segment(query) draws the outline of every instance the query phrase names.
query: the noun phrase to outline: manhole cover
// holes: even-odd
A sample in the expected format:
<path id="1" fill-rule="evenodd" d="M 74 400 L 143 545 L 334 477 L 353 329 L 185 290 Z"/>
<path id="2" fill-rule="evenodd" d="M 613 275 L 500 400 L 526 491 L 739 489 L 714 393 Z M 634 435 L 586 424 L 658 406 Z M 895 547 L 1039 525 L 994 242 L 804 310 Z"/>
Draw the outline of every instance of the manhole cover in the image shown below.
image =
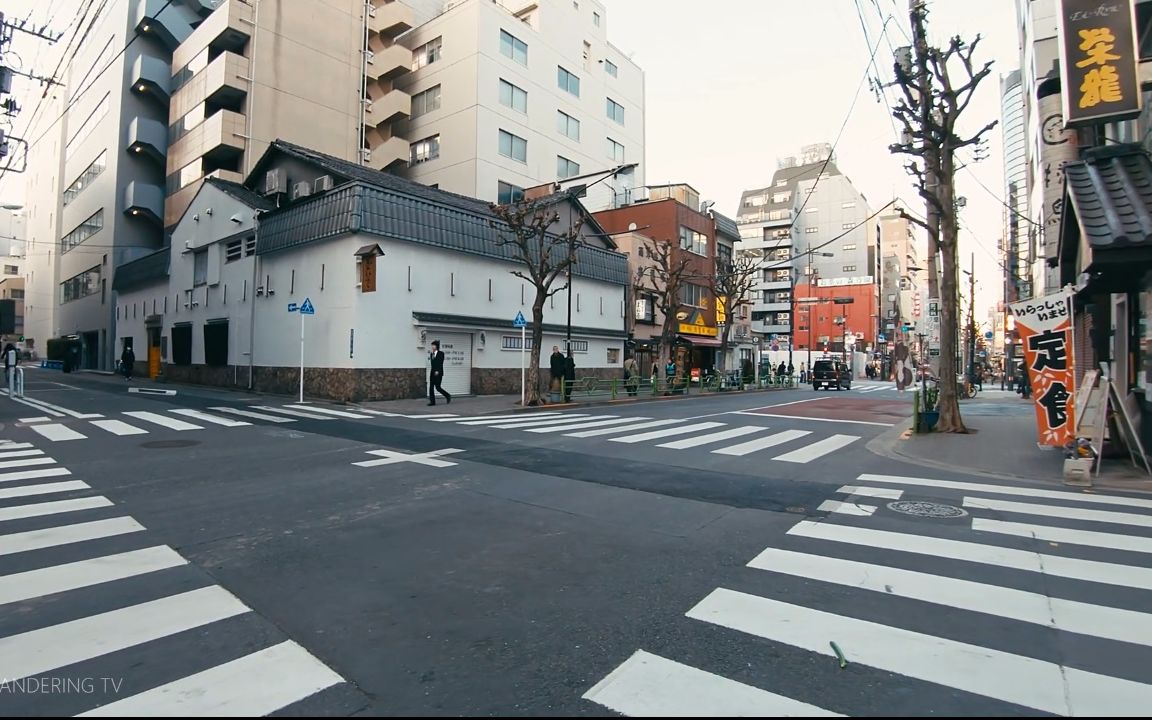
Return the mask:
<path id="1" fill-rule="evenodd" d="M 170 449 L 190 447 L 201 444 L 200 441 L 192 440 L 164 440 L 160 441 L 154 441 L 142 443 L 140 447 L 151 449 Z"/>
<path id="2" fill-rule="evenodd" d="M 941 518 L 955 518 L 969 515 L 965 510 L 954 506 L 938 503 L 922 501 L 895 501 L 887 504 L 888 509 L 901 513 L 920 517 Z"/>

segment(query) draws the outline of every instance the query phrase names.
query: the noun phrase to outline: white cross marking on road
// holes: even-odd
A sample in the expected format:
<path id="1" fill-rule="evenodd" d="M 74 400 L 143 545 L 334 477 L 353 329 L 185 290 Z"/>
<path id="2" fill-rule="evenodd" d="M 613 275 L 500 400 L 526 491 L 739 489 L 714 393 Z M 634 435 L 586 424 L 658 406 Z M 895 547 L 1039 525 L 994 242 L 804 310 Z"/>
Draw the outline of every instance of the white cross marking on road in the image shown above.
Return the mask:
<path id="1" fill-rule="evenodd" d="M 398 451 L 380 450 L 368 451 L 368 454 L 381 456 L 381 459 L 356 462 L 351 464 L 362 467 L 370 467 L 407 462 L 411 462 L 434 467 L 445 467 L 457 465 L 457 463 L 437 459 L 441 456 L 449 454 L 463 452 L 462 449 L 449 448 L 425 453 L 406 454 Z"/>

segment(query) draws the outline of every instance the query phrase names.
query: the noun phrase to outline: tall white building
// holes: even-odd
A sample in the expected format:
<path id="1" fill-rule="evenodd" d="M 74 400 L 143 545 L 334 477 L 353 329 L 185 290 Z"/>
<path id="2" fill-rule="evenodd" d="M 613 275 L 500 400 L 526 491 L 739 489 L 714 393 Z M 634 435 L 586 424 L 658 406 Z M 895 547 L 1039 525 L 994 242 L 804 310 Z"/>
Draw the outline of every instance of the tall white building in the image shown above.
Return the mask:
<path id="1" fill-rule="evenodd" d="M 1027 139 L 1025 128 L 1025 108 L 1020 70 L 1015 70 L 1001 78 L 1001 128 L 1003 143 L 1004 198 L 1006 205 L 1003 212 L 1004 228 L 1001 242 L 1002 258 L 1005 276 L 1004 297 L 1008 303 L 1032 297 L 1037 287 L 1033 275 L 1033 268 L 1037 266 L 1038 254 L 1037 233 L 1032 230 L 1029 209 Z M 1039 287 L 1043 287 L 1042 274 Z"/>
<path id="2" fill-rule="evenodd" d="M 410 118 L 396 123 L 395 133 L 410 141 L 408 179 L 479 199 L 508 202 L 525 188 L 602 171 L 625 164 L 641 163 L 636 169 L 590 187 L 585 203 L 590 210 L 604 209 L 631 199 L 631 189 L 644 186 L 644 75 L 640 68 L 607 40 L 607 15 L 603 4 L 590 0 L 541 0 L 537 2 L 468 0 L 444 3 L 445 11 L 428 18 L 439 3 L 413 2 L 418 26 L 403 39 L 413 50 L 413 71 L 395 81 L 412 99 Z"/>

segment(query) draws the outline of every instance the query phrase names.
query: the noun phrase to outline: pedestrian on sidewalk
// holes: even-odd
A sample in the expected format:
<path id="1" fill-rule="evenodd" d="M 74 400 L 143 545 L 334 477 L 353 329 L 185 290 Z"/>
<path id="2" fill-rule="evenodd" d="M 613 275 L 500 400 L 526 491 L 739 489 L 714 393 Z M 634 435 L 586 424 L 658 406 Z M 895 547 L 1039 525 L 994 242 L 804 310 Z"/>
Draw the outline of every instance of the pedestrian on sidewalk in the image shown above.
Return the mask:
<path id="1" fill-rule="evenodd" d="M 636 396 L 640 379 L 638 366 L 634 357 L 629 357 L 624 364 L 624 373 L 625 383 L 628 395 L 632 396 Z"/>
<path id="2" fill-rule="evenodd" d="M 15 347 L 12 343 L 8 343 L 4 349 L 5 381 L 11 395 L 14 384 L 15 369 L 18 364 L 18 353 Z"/>
<path id="3" fill-rule="evenodd" d="M 121 369 L 126 380 L 130 382 L 133 374 L 135 359 L 134 350 L 130 344 L 126 344 L 122 352 L 121 359 Z"/>
<path id="4" fill-rule="evenodd" d="M 800 384 L 803 385 L 807 383 L 807 376 L 806 363 L 802 362 L 800 366 Z"/>
<path id="5" fill-rule="evenodd" d="M 451 395 L 440 386 L 443 379 L 445 354 L 440 350 L 440 343 L 437 339 L 431 343 L 432 349 L 430 356 L 430 374 L 428 395 L 429 399 L 428 405 L 433 407 L 436 403 L 435 398 L 435 392 L 439 392 L 445 399 L 449 405 L 451 401 Z"/>
<path id="6" fill-rule="evenodd" d="M 564 399 L 565 403 L 570 402 L 572 387 L 574 385 L 576 377 L 575 372 L 575 364 L 572 350 L 570 345 L 567 352 L 567 357 L 563 360 L 565 361 L 564 372 Z"/>
<path id="7" fill-rule="evenodd" d="M 550 391 L 560 394 L 565 375 L 565 360 L 564 356 L 561 352 L 558 345 L 554 345 L 552 353 L 550 356 L 550 374 L 551 378 L 550 387 Z"/>

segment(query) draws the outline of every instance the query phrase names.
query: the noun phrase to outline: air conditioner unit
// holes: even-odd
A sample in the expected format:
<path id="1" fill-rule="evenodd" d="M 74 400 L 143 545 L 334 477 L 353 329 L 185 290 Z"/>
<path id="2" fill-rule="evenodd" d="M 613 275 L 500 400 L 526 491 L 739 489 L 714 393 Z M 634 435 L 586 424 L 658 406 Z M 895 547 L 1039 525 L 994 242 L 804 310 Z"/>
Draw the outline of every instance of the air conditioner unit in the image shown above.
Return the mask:
<path id="1" fill-rule="evenodd" d="M 333 180 L 331 176 L 325 175 L 315 179 L 313 185 L 313 191 L 317 193 L 332 189 L 333 185 Z"/>
<path id="2" fill-rule="evenodd" d="M 311 188 L 311 184 L 305 181 L 306 182 L 301 182 L 295 183 L 292 190 L 291 197 L 294 200 L 309 196 L 312 192 Z"/>
<path id="3" fill-rule="evenodd" d="M 286 191 L 287 185 L 285 173 L 283 169 L 275 169 L 267 172 L 265 176 L 264 187 L 264 194 L 269 195 Z"/>

